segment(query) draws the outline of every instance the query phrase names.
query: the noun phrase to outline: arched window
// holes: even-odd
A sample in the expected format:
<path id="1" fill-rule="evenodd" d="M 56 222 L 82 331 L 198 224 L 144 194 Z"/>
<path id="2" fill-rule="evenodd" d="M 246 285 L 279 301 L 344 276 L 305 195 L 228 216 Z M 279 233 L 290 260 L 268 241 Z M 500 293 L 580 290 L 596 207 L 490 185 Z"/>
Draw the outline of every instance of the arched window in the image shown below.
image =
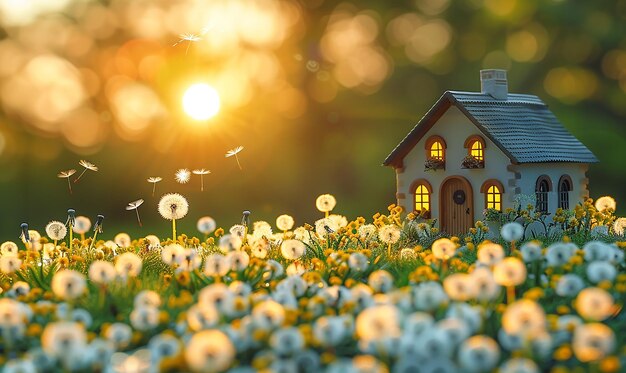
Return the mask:
<path id="1" fill-rule="evenodd" d="M 535 191 L 536 197 L 536 211 L 538 212 L 547 213 L 549 205 L 548 198 L 549 193 L 552 189 L 552 184 L 550 179 L 547 175 L 542 175 L 537 179 Z"/>
<path id="2" fill-rule="evenodd" d="M 445 153 L 446 145 L 445 141 L 442 137 L 438 136 L 432 136 L 425 142 L 426 154 L 426 159 L 434 159 L 444 161 L 445 159 Z"/>
<path id="3" fill-rule="evenodd" d="M 481 187 L 481 193 L 484 193 L 485 197 L 485 209 L 494 209 L 498 211 L 502 211 L 502 195 L 504 192 L 504 188 L 502 184 L 497 180 L 493 179 L 488 179 L 490 180 L 485 181 Z"/>
<path id="4" fill-rule="evenodd" d="M 560 179 L 558 184 L 559 200 L 558 207 L 566 210 L 569 209 L 569 193 L 572 189 L 572 183 L 571 178 L 567 175 L 563 175 Z"/>
<path id="5" fill-rule="evenodd" d="M 464 145 L 468 150 L 468 155 L 472 157 L 481 162 L 485 161 L 484 155 L 485 143 L 484 139 L 480 136 L 476 135 L 472 135 L 466 140 Z"/>
<path id="6" fill-rule="evenodd" d="M 432 188 L 430 184 L 427 180 L 421 179 L 417 179 L 412 185 L 413 194 L 414 198 L 414 210 L 418 212 L 431 211 L 431 200 Z"/>

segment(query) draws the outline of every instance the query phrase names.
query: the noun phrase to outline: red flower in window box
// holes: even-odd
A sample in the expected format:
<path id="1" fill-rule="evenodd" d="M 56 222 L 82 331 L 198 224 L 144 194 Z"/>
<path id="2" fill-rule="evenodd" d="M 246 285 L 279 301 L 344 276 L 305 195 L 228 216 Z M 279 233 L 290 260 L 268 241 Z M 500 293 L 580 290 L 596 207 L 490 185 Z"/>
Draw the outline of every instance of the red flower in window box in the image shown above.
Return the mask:
<path id="1" fill-rule="evenodd" d="M 475 169 L 484 168 L 484 161 L 476 159 L 476 158 L 470 155 L 467 155 L 462 161 L 462 165 L 461 163 L 462 168 L 471 169 Z"/>

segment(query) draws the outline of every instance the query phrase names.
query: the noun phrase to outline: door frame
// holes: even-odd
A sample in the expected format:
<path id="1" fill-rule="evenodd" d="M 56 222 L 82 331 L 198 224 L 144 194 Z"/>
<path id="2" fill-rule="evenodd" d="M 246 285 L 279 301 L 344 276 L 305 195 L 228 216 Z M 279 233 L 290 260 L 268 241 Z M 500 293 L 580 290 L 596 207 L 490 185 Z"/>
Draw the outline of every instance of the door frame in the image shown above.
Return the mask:
<path id="1" fill-rule="evenodd" d="M 461 181 L 464 187 L 468 192 L 470 196 L 466 196 L 466 202 L 468 202 L 469 207 L 470 211 L 471 223 L 470 229 L 474 224 L 474 200 L 473 189 L 471 184 L 468 179 L 463 176 L 459 175 L 452 175 L 445 178 L 441 183 L 439 189 L 439 213 L 440 223 L 439 225 L 442 232 L 443 230 L 443 215 L 444 213 L 443 188 L 446 183 L 447 182 L 452 179 L 457 179 Z M 459 234 L 462 232 L 456 232 L 453 234 Z"/>

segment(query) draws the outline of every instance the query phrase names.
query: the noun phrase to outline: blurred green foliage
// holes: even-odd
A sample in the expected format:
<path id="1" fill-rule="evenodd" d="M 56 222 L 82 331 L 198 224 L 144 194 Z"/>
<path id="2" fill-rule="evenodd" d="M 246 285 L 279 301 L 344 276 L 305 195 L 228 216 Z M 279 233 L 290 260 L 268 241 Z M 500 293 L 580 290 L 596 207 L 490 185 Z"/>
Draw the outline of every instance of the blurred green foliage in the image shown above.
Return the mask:
<path id="1" fill-rule="evenodd" d="M 180 221 L 180 232 L 194 232 L 197 218 L 210 214 L 225 228 L 239 221 L 242 209 L 252 210 L 252 219 L 272 222 L 281 213 L 293 214 L 298 224 L 321 217 L 313 204 L 317 195 L 328 192 L 338 197 L 336 212 L 352 216 L 370 216 L 396 201 L 394 170 L 380 166 L 382 161 L 445 90 L 480 90 L 478 71 L 482 68 L 506 68 L 509 72 L 509 91 L 540 95 L 566 127 L 595 153 L 602 163 L 592 165 L 589 172 L 591 196 L 612 195 L 618 202 L 617 216 L 626 215 L 626 167 L 626 22 L 626 1 L 470 0 L 428 0 L 388 2 L 372 1 L 337 2 L 320 0 L 294 3 L 300 14 L 299 25 L 273 52 L 292 91 L 257 90 L 247 104 L 226 110 L 205 125 L 192 125 L 180 116 L 174 82 L 178 76 L 191 76 L 205 69 L 214 73 L 225 67 L 223 60 L 192 46 L 189 52 L 171 47 L 175 34 L 158 38 L 165 61 L 153 78 L 136 78 L 153 88 L 171 114 L 167 120 L 155 119 L 141 136 L 129 140 L 112 129 L 116 120 L 104 91 L 89 99 L 104 129 L 100 144 L 84 148 L 76 147 L 62 135 L 38 130 L 23 113 L 3 109 L 0 121 L 0 238 L 17 239 L 21 221 L 40 231 L 50 219 L 64 220 L 67 207 L 93 219 L 99 213 L 106 215 L 104 239 L 122 230 L 132 234 L 167 233 L 170 225 L 155 212 L 159 196 L 167 192 L 178 192 L 189 198 L 190 214 Z M 367 46 L 386 62 L 387 73 L 381 81 L 348 87 L 337 69 L 341 62 L 322 48 L 337 17 L 364 15 L 377 22 L 375 40 Z M 89 58 L 74 58 L 70 53 L 54 50 L 80 68 L 107 62 L 93 57 L 115 58 L 103 51 L 120 47 L 134 37 L 128 25 L 107 37 L 95 38 Z M 90 172 L 73 186 L 74 194 L 69 196 L 66 180 L 55 177 L 58 171 L 77 168 L 79 159 L 86 159 L 101 167 L 97 173 Z M 173 182 L 174 171 L 184 168 L 208 168 L 213 173 L 205 176 L 205 191 L 201 193 L 197 175 L 185 186 Z M 420 26 L 436 22 L 445 46 L 426 56 L 428 39 L 419 34 Z M 6 26 L 2 43 L 11 41 L 33 55 L 38 48 L 14 27 Z M 125 210 L 126 203 L 142 197 L 147 202 L 139 208 L 145 228 L 137 227 L 134 212 Z M 306 104 L 294 113 L 275 109 L 278 102 L 291 103 L 304 96 Z M 239 170 L 234 159 L 223 157 L 226 151 L 238 145 L 246 147 L 239 156 L 244 171 Z M 319 99 L 316 83 L 332 85 L 331 99 Z M 412 33 L 408 39 L 400 42 L 393 28 L 405 25 Z M 163 176 L 153 198 L 147 176 Z M 97 6 L 120 12 L 119 3 L 99 2 Z M 94 67 L 104 85 L 112 78 Z M 10 94 L 4 85 L 2 99 Z"/>

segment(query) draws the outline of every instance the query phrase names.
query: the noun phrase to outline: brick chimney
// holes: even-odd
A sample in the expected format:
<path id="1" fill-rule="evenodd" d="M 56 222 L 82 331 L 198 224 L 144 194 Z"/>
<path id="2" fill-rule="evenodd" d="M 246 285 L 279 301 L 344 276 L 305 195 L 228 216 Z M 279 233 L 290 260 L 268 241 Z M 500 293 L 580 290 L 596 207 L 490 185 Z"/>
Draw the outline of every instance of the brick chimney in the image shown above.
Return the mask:
<path id="1" fill-rule="evenodd" d="M 481 85 L 481 93 L 490 95 L 495 99 L 502 100 L 506 100 L 508 95 L 508 90 L 507 71 L 499 69 L 486 69 L 480 71 Z"/>

